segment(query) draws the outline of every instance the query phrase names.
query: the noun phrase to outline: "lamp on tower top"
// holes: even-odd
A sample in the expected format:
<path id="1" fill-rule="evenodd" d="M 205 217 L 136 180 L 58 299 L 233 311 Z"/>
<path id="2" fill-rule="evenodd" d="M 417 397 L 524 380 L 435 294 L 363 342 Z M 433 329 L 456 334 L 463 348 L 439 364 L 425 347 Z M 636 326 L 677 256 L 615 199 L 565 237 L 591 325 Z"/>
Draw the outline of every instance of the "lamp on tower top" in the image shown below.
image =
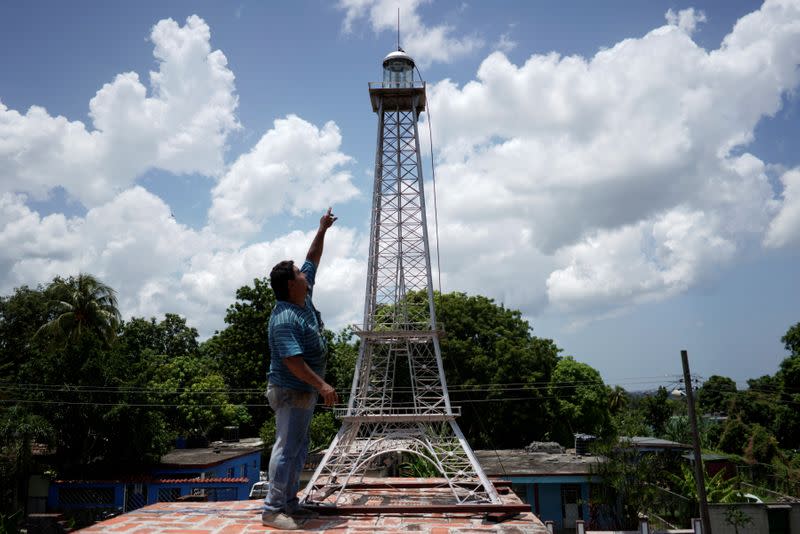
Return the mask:
<path id="1" fill-rule="evenodd" d="M 373 112 L 380 113 L 394 111 L 415 111 L 417 115 L 425 110 L 426 103 L 425 82 L 421 80 L 415 79 L 414 73 L 416 69 L 414 60 L 403 50 L 399 49 L 390 53 L 383 59 L 383 80 L 379 82 L 369 82 L 369 89 Z"/>
<path id="2" fill-rule="evenodd" d="M 414 80 L 414 72 L 415 64 L 412 58 L 401 48 L 388 54 L 383 61 L 383 81 L 386 86 L 393 87 L 412 87 Z"/>

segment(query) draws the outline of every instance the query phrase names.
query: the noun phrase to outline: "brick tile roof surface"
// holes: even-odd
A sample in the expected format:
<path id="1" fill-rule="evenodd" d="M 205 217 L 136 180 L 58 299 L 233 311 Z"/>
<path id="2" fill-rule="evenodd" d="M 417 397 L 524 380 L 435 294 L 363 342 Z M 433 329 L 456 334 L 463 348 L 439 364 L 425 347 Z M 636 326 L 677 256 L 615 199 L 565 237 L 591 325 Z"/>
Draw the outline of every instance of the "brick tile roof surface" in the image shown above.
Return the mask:
<path id="1" fill-rule="evenodd" d="M 262 502 L 258 500 L 243 501 L 188 503 L 160 503 L 145 507 L 96 524 L 83 530 L 86 534 L 94 532 L 121 532 L 137 534 L 169 533 L 174 534 L 232 534 L 258 532 L 274 532 L 275 530 L 261 525 Z M 464 532 L 503 532 L 525 534 L 546 534 L 547 530 L 538 518 L 531 513 L 520 514 L 513 519 L 498 523 L 488 522 L 482 514 L 423 513 L 417 512 L 410 506 L 406 511 L 395 513 L 348 515 L 324 515 L 301 524 L 304 530 L 342 534 L 362 532 L 412 532 L 422 534 L 452 534 Z M 402 503 L 415 493 L 427 494 L 426 501 L 433 502 L 440 501 L 441 490 L 425 488 L 421 489 L 403 489 L 401 494 L 396 495 Z M 511 492 L 502 496 L 504 503 L 520 503 L 518 497 Z M 386 494 L 384 489 L 381 493 L 385 503 Z"/>

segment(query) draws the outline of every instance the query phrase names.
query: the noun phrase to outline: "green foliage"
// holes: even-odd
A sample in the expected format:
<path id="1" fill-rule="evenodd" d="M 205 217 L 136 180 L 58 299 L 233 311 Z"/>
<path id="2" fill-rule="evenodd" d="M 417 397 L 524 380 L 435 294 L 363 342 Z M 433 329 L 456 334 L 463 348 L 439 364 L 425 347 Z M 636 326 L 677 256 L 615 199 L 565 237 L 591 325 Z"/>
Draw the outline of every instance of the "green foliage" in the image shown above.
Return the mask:
<path id="1" fill-rule="evenodd" d="M 44 445 L 49 445 L 53 443 L 54 433 L 52 426 L 44 417 L 32 413 L 20 405 L 14 405 L 0 413 L 0 511 L 12 510 L 21 505 L 27 483 L 27 476 L 29 471 L 35 464 L 31 449 L 32 443 L 40 443 Z"/>
<path id="2" fill-rule="evenodd" d="M 20 509 L 13 513 L 8 514 L 0 513 L 0 534 L 15 534 L 20 532 L 19 525 L 23 518 L 23 514 L 24 510 Z"/>
<path id="3" fill-rule="evenodd" d="M 454 406 L 465 400 L 459 424 L 473 447 L 519 448 L 536 439 L 543 439 L 554 421 L 555 406 L 541 386 L 549 382 L 561 351 L 553 341 L 532 336 L 530 324 L 523 320 L 519 311 L 508 309 L 483 296 L 468 296 L 462 293 L 435 294 L 435 303 L 438 321 L 445 328 L 445 336 L 440 340 L 444 369 L 448 385 L 454 386 L 450 392 Z M 516 390 L 512 394 L 505 391 L 509 384 L 516 384 Z M 510 397 L 518 400 L 505 401 Z"/>
<path id="4" fill-rule="evenodd" d="M 246 285 L 239 288 L 236 292 L 236 301 L 227 308 L 225 319 L 226 328 L 218 332 L 202 345 L 201 352 L 206 356 L 222 371 L 225 382 L 232 391 L 240 391 L 237 398 L 244 404 L 255 405 L 248 408 L 250 415 L 250 422 L 242 427 L 243 432 L 256 432 L 270 416 L 270 409 L 264 405 L 268 371 L 270 360 L 268 340 L 268 320 L 276 301 L 267 277 L 259 279 L 254 279 L 252 286 Z"/>
<path id="5" fill-rule="evenodd" d="M 577 361 L 570 355 L 559 361 L 554 370 L 549 388 L 549 394 L 556 399 L 558 424 L 553 429 L 553 437 L 563 445 L 573 444 L 573 433 L 587 433 L 603 437 L 611 434 L 611 416 L 607 399 L 611 390 L 603 382 L 599 372 L 588 365 Z"/>
<path id="6" fill-rule="evenodd" d="M 276 422 L 273 416 L 265 421 L 262 425 L 259 431 L 259 436 L 264 444 L 264 450 L 263 454 L 266 460 L 270 455 L 276 439 Z"/>
<path id="7" fill-rule="evenodd" d="M 783 389 L 788 391 L 795 392 L 800 391 L 800 354 L 794 354 L 786 358 L 781 362 L 779 371 L 777 375 Z"/>
<path id="8" fill-rule="evenodd" d="M 691 429 L 691 425 L 688 416 L 684 415 L 677 416 L 672 416 L 665 424 L 661 438 L 680 443 L 687 444 L 692 442 Z"/>
<path id="9" fill-rule="evenodd" d="M 627 409 L 613 415 L 612 422 L 615 435 L 628 437 L 639 436 L 646 436 L 652 434 L 652 429 L 647 423 L 643 414 L 640 410 L 632 409 Z"/>
<path id="10" fill-rule="evenodd" d="M 728 419 L 724 427 L 718 446 L 722 451 L 733 454 L 742 454 L 742 453 L 747 442 L 750 431 L 749 426 L 742 421 L 741 418 Z"/>
<path id="11" fill-rule="evenodd" d="M 768 464 L 772 463 L 773 459 L 780 454 L 780 452 L 777 441 L 773 435 L 766 429 L 758 424 L 753 424 L 750 429 L 750 434 L 747 440 L 747 444 L 744 449 L 744 454 L 745 460 L 749 463 L 757 463 Z"/>
<path id="12" fill-rule="evenodd" d="M 736 534 L 739 534 L 739 528 L 747 526 L 752 522 L 752 518 L 738 507 L 730 507 L 726 510 L 725 517 L 726 523 L 732 526 Z"/>
<path id="13" fill-rule="evenodd" d="M 25 363 L 38 356 L 41 350 L 41 343 L 33 339 L 38 327 L 49 320 L 49 299 L 45 294 L 45 290 L 41 286 L 35 289 L 24 286 L 15 290 L 12 295 L 5 297 L 0 297 L 0 376 L 9 381 L 16 381 L 20 371 Z"/>
<path id="14" fill-rule="evenodd" d="M 118 338 L 119 348 L 121 352 L 134 358 L 143 354 L 146 349 L 158 355 L 183 356 L 198 354 L 199 346 L 197 341 L 198 333 L 196 329 L 188 326 L 185 319 L 176 314 L 167 313 L 162 321 L 156 322 L 155 316 L 148 320 L 134 317 L 129 321 L 122 324 Z"/>
<path id="15" fill-rule="evenodd" d="M 781 339 L 781 342 L 784 343 L 785 348 L 790 351 L 792 355 L 800 355 L 800 322 L 799 322 L 789 328 L 785 334 Z"/>
<path id="16" fill-rule="evenodd" d="M 53 300 L 50 302 L 52 319 L 40 327 L 36 334 L 56 343 L 75 342 L 88 333 L 92 333 L 109 345 L 114 339 L 121 319 L 114 290 L 90 274 L 81 273 L 77 276 L 66 279 L 56 278 L 47 291 Z"/>
<path id="17" fill-rule="evenodd" d="M 608 400 L 608 407 L 611 414 L 615 415 L 622 412 L 628 406 L 629 400 L 629 396 L 625 389 L 618 385 L 609 391 Z"/>
<path id="18" fill-rule="evenodd" d="M 245 407 L 230 402 L 226 384 L 221 374 L 213 370 L 212 362 L 203 357 L 191 356 L 180 356 L 161 360 L 156 363 L 153 379 L 149 385 L 152 390 L 162 394 L 154 393 L 155 398 L 167 405 L 177 405 L 166 410 L 171 427 L 183 435 L 209 437 L 226 425 L 236 425 L 248 421 L 250 416 Z"/>
<path id="19" fill-rule="evenodd" d="M 654 395 L 647 395 L 640 400 L 640 407 L 645 419 L 652 428 L 655 434 L 659 435 L 663 434 L 665 425 L 669 419 L 673 414 L 674 409 L 669 399 L 669 395 L 665 387 L 660 386 Z"/>
<path id="20" fill-rule="evenodd" d="M 697 399 L 699 408 L 702 413 L 727 413 L 727 409 L 728 405 L 737 391 L 736 382 L 729 378 L 717 375 L 713 375 L 697 390 Z"/>
<path id="21" fill-rule="evenodd" d="M 659 437 L 672 441 L 685 444 L 692 444 L 691 428 L 691 424 L 687 414 L 681 414 L 671 416 L 665 425 L 662 433 Z M 719 440 L 720 425 L 710 421 L 704 417 L 700 417 L 697 422 L 701 448 L 714 448 Z"/>
<path id="22" fill-rule="evenodd" d="M 713 477 L 709 477 L 707 471 L 704 475 L 706 494 L 709 503 L 733 503 L 739 501 L 739 480 L 734 477 L 728 477 L 725 470 L 720 470 Z M 681 464 L 680 469 L 680 475 L 665 471 L 664 475 L 671 484 L 671 489 L 695 502 L 698 502 L 698 495 L 694 469 L 686 464 Z"/>
<path id="23" fill-rule="evenodd" d="M 416 454 L 409 453 L 405 453 L 399 467 L 399 473 L 401 477 L 414 478 L 432 478 L 441 476 L 441 473 L 438 469 L 431 461 L 424 457 Z"/>
<path id="24" fill-rule="evenodd" d="M 333 417 L 333 413 L 329 411 L 320 411 L 313 415 L 309 430 L 309 451 L 313 451 L 325 448 L 329 445 L 338 430 L 340 425 L 338 421 Z M 274 416 L 263 423 L 259 431 L 259 437 L 264 441 L 264 456 L 267 462 L 276 438 L 276 426 Z"/>
<path id="25" fill-rule="evenodd" d="M 322 411 L 314 414 L 310 424 L 309 435 L 309 450 L 315 450 L 327 448 L 338 431 L 340 424 L 334 417 L 332 411 Z"/>
<path id="26" fill-rule="evenodd" d="M 594 453 L 606 459 L 591 466 L 592 473 L 603 480 L 598 493 L 593 499 L 593 504 L 600 514 L 612 522 L 615 529 L 638 529 L 639 514 L 655 509 L 660 501 L 663 491 L 651 482 L 664 479 L 664 472 L 677 472 L 678 460 L 670 455 L 658 454 L 640 454 L 630 442 L 624 441 L 617 443 L 614 439 L 594 445 Z"/>
<path id="27" fill-rule="evenodd" d="M 360 340 L 355 340 L 352 331 L 349 327 L 334 336 L 329 331 L 325 330 L 328 346 L 328 359 L 326 381 L 336 389 L 340 396 L 349 394 L 352 383 L 355 367 L 360 347 Z"/>

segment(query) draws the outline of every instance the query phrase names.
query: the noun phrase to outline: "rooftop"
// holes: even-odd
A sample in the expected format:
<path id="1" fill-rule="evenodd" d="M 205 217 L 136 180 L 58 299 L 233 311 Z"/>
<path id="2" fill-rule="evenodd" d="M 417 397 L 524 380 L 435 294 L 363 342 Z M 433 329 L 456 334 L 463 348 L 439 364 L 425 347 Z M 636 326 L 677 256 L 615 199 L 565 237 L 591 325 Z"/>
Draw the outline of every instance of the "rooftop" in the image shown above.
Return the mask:
<path id="1" fill-rule="evenodd" d="M 523 449 L 510 449 L 508 450 L 479 450 L 475 451 L 478 460 L 487 475 L 491 477 L 522 476 L 553 476 L 586 475 L 591 474 L 591 468 L 603 460 L 598 456 L 579 456 L 573 453 L 563 453 L 529 452 Z"/>
<path id="2" fill-rule="evenodd" d="M 260 500 L 249 501 L 160 503 L 142 508 L 93 525 L 81 532 L 171 533 L 200 534 L 229 534 L 273 531 L 261 525 L 262 504 Z M 546 534 L 547 530 L 540 520 L 529 512 L 499 523 L 492 522 L 484 514 L 454 513 L 426 513 L 414 510 L 414 504 L 409 504 L 403 512 L 344 515 L 325 515 L 302 524 L 304 531 L 334 531 L 341 534 L 353 532 L 412 532 L 424 534 L 445 534 L 461 532 L 511 532 L 522 534 Z M 414 503 L 418 506 L 448 503 L 453 496 L 447 488 L 425 487 L 398 490 L 376 489 L 362 490 L 363 505 L 374 503 L 384 505 Z M 521 501 L 512 491 L 501 494 L 504 503 L 518 505 Z M 381 479 L 390 482 L 399 479 Z"/>
<path id="3" fill-rule="evenodd" d="M 214 465 L 241 456 L 257 452 L 263 449 L 263 441 L 259 438 L 247 438 L 234 442 L 212 442 L 209 447 L 197 448 L 175 449 L 161 457 L 161 466 L 199 467 Z"/>
<path id="4" fill-rule="evenodd" d="M 693 448 L 691 445 L 681 443 L 668 440 L 645 436 L 635 436 L 633 437 L 620 437 L 620 442 L 629 441 L 634 447 L 641 448 L 651 448 L 674 449 L 685 449 L 689 450 Z"/>

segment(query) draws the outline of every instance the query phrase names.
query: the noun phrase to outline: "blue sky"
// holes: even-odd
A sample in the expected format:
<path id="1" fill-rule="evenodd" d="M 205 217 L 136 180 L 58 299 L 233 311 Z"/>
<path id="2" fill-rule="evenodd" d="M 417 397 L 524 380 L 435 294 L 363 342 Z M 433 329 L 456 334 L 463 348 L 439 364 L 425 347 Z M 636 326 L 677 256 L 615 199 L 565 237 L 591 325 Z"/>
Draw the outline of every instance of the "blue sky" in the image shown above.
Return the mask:
<path id="1" fill-rule="evenodd" d="M 345 0 L 333 2 L 104 2 L 6 2 L 0 18 L 0 284 L 3 293 L 81 270 L 96 274 L 116 288 L 126 317 L 181 313 L 206 336 L 219 327 L 236 288 L 266 274 L 276 260 L 302 257 L 321 210 L 332 204 L 341 219 L 329 237 L 316 298 L 330 326 L 360 322 L 376 123 L 368 101 L 367 82 L 379 80 L 381 59 L 395 47 L 395 10 L 401 9 L 403 47 L 417 60 L 428 87 L 439 205 L 443 290 L 484 294 L 525 313 L 537 335 L 553 338 L 565 351 L 597 368 L 608 382 L 639 390 L 670 383 L 680 372 L 679 350 L 688 349 L 695 374 L 723 374 L 739 381 L 773 372 L 786 354 L 778 338 L 800 318 L 796 269 L 800 253 L 800 159 L 797 88 L 800 81 L 800 1 L 768 2 L 402 2 Z M 424 174 L 432 178 L 427 149 Z"/>

